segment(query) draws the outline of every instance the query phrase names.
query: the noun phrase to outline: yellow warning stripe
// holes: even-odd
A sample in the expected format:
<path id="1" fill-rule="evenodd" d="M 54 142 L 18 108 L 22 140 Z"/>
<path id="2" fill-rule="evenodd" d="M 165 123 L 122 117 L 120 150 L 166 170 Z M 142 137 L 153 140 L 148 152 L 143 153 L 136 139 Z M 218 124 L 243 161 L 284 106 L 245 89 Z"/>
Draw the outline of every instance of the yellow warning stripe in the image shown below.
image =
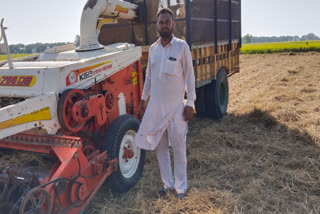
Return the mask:
<path id="1" fill-rule="evenodd" d="M 97 29 L 101 30 L 102 26 L 106 24 L 109 24 L 117 22 L 115 20 L 115 19 L 110 18 L 106 18 L 104 19 L 103 19 L 100 21 L 99 22 Z"/>
<path id="2" fill-rule="evenodd" d="M 83 68 L 77 70 L 79 70 L 79 74 L 81 74 L 87 71 L 92 70 L 103 65 L 111 63 L 113 61 L 109 61 L 102 63 L 91 66 L 90 66 Z"/>
<path id="3" fill-rule="evenodd" d="M 31 122 L 43 120 L 51 120 L 51 116 L 50 112 L 49 107 L 45 107 L 45 108 L 40 109 L 25 115 L 23 115 L 13 119 L 5 121 L 1 123 L 0 124 L 0 130 L 3 129 L 19 125 Z"/>
<path id="4" fill-rule="evenodd" d="M 122 6 L 117 4 L 116 7 L 115 11 L 116 11 L 124 13 L 128 13 L 129 11 L 129 9 L 124 7 L 122 7 Z"/>
<path id="5" fill-rule="evenodd" d="M 137 85 L 138 84 L 137 71 L 133 71 L 132 74 L 133 81 L 133 85 Z"/>

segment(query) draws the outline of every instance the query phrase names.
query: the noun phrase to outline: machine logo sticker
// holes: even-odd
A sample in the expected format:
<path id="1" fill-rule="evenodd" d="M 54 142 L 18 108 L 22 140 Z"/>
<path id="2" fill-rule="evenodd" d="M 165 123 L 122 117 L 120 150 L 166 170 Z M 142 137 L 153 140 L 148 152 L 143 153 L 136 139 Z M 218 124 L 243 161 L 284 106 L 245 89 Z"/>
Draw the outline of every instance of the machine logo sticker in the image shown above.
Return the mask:
<path id="1" fill-rule="evenodd" d="M 35 84 L 36 80 L 36 77 L 34 76 L 11 76 L 7 75 L 9 76 L 0 76 L 0 86 L 5 86 L 22 87 L 31 87 Z"/>
<path id="2" fill-rule="evenodd" d="M 73 72 L 72 71 L 69 75 L 69 80 L 71 84 L 75 83 L 76 79 L 76 74 Z"/>
<path id="3" fill-rule="evenodd" d="M 92 77 L 93 72 L 92 71 L 92 70 L 85 72 L 79 75 L 79 80 L 81 81 L 86 79 Z"/>
<path id="4" fill-rule="evenodd" d="M 112 67 L 112 61 L 109 61 L 95 65 L 83 68 L 76 70 L 71 71 L 67 77 L 66 80 L 66 85 L 68 86 L 73 84 L 79 82 L 83 81 L 91 77 L 100 73 L 111 69 Z"/>

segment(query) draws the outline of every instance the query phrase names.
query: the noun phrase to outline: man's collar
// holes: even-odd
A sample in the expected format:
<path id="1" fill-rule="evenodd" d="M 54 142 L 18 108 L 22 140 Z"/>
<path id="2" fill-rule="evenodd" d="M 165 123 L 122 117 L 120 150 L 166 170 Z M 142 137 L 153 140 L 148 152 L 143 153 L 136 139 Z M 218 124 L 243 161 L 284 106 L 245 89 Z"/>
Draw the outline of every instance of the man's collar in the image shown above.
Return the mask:
<path id="1" fill-rule="evenodd" d="M 172 35 L 172 39 L 171 40 L 167 45 L 167 46 L 170 45 L 172 46 L 174 43 L 176 39 L 174 35 Z M 161 45 L 161 36 L 156 42 L 158 45 Z"/>
<path id="2" fill-rule="evenodd" d="M 173 45 L 175 41 L 176 38 L 174 36 L 174 34 L 171 40 L 168 45 Z"/>

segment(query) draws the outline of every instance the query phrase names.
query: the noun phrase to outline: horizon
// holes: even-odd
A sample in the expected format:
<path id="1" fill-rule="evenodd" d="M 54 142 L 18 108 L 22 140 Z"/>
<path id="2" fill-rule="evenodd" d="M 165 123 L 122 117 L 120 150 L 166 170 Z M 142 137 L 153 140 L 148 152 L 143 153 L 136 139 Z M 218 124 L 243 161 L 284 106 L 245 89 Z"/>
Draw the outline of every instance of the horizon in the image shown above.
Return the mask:
<path id="1" fill-rule="evenodd" d="M 26 45 L 30 44 L 39 43 L 74 42 L 76 35 L 80 35 L 80 19 L 83 7 L 87 0 L 71 0 L 67 1 L 59 0 L 52 1 L 46 0 L 36 0 L 29 2 L 22 2 L 18 0 L 12 0 L 8 1 L 0 0 L 2 6 L 0 9 L 0 18 L 5 18 L 4 25 L 9 28 L 6 32 L 8 39 L 9 45 L 22 43 Z M 283 0 L 279 2 L 275 0 L 268 0 L 270 1 L 260 0 L 253 1 L 247 0 L 242 0 L 242 36 L 249 34 L 258 37 L 302 36 L 312 32 L 320 38 L 320 28 L 317 28 L 317 20 L 320 20 L 320 13 L 317 11 L 320 6 L 320 1 L 314 0 L 305 0 L 302 11 L 300 1 L 296 0 Z"/>
<path id="2" fill-rule="evenodd" d="M 72 43 L 75 41 L 66 41 L 68 42 L 62 41 L 58 41 L 56 42 L 37 42 L 25 44 L 26 43 L 21 43 L 9 44 L 9 46 L 12 45 L 17 45 L 22 44 L 26 46 L 28 45 L 32 45 L 37 43 L 44 44 L 62 43 Z M 255 38 L 260 38 L 264 37 L 268 38 L 277 37 L 275 38 L 286 37 L 294 37 L 298 35 L 291 36 L 293 35 L 272 36 L 259 36 L 251 35 Z M 295 41 L 293 42 L 298 42 L 315 41 L 320 41 L 320 39 L 318 40 L 302 40 Z M 274 41 L 276 42 L 260 42 L 263 43 L 276 43 L 287 42 L 291 42 L 289 41 L 282 41 L 278 42 Z M 303 36 L 307 35 L 306 33 L 305 35 L 299 36 L 297 37 L 301 38 Z M 242 39 L 245 36 L 247 35 L 242 35 Z M 320 35 L 318 35 L 314 34 L 317 36 L 320 38 Z M 254 43 L 256 42 L 251 42 Z"/>

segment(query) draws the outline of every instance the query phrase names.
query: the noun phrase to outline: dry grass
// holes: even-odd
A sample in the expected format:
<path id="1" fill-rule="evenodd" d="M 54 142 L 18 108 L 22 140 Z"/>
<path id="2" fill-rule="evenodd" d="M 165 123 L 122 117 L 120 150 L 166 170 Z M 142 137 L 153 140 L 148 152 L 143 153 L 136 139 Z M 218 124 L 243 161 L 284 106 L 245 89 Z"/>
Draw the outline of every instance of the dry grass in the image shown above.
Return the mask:
<path id="1" fill-rule="evenodd" d="M 157 199 L 154 194 L 162 186 L 157 161 L 153 152 L 148 152 L 143 176 L 135 187 L 126 194 L 116 195 L 112 194 L 106 185 L 101 189 L 84 213 L 88 214 L 125 213 L 145 214 L 150 213 L 250 213 L 320 213 L 320 86 L 320 53 L 314 53 L 295 54 L 297 55 L 278 54 L 262 55 L 241 55 L 241 73 L 233 76 L 229 79 L 230 89 L 230 102 L 228 114 L 222 121 L 216 121 L 205 119 L 195 118 L 190 122 L 187 148 L 189 189 L 187 199 L 180 203 L 172 193 L 167 199 Z M 0 156 L 1 167 L 9 163 L 18 164 L 18 159 L 11 160 L 12 156 L 6 152 L 2 152 Z M 22 162 L 26 161 L 25 157 Z"/>
<path id="2" fill-rule="evenodd" d="M 127 194 L 116 196 L 112 195 L 107 188 L 103 189 L 92 203 L 86 213 L 320 213 L 320 153 L 318 148 L 312 141 L 310 136 L 297 130 L 291 130 L 287 127 L 278 123 L 270 114 L 255 109 L 252 113 L 245 115 L 228 115 L 223 121 L 218 122 L 207 119 L 194 119 L 190 126 L 188 153 L 189 191 L 187 201 L 180 204 L 173 195 L 164 200 L 155 198 L 155 193 L 161 184 L 155 156 L 149 152 L 144 175 L 137 186 Z"/>
<path id="3" fill-rule="evenodd" d="M 0 169 L 2 169 L 6 167 L 7 166 L 18 166 L 24 168 L 46 168 L 50 169 L 54 161 L 47 156 L 39 154 L 27 152 L 19 151 L 14 151 L 7 149 L 1 149 L 0 154 Z"/>
<path id="4" fill-rule="evenodd" d="M 229 114 L 221 121 L 195 118 L 190 123 L 188 141 L 188 174 L 189 188 L 188 197 L 185 202 L 178 202 L 172 193 L 167 199 L 156 199 L 155 192 L 162 186 L 156 159 L 153 153 L 148 152 L 144 173 L 138 184 L 129 193 L 120 195 L 113 195 L 106 186 L 100 191 L 86 211 L 87 214 L 100 213 L 240 213 L 320 213 L 320 93 L 319 83 L 320 79 L 320 53 L 306 53 L 293 55 L 282 54 L 260 55 L 241 55 L 241 73 L 230 78 L 230 97 Z"/>

